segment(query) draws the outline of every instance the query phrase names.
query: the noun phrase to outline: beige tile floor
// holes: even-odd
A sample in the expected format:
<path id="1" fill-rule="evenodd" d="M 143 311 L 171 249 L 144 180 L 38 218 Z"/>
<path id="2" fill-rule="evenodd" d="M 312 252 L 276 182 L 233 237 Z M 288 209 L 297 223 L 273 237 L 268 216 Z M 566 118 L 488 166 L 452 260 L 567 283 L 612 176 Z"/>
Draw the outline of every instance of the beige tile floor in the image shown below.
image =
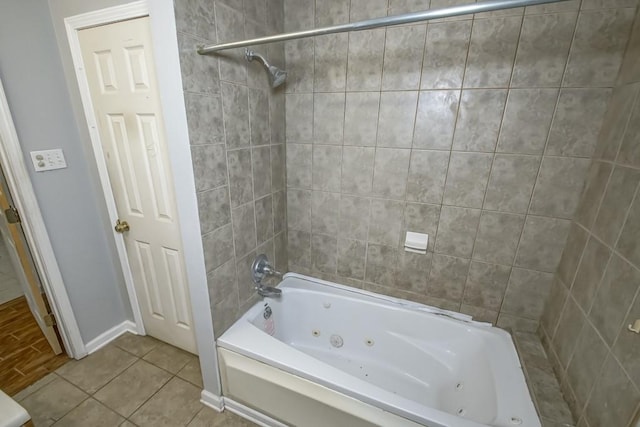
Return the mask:
<path id="1" fill-rule="evenodd" d="M 72 361 L 15 395 L 15 399 L 31 414 L 35 426 L 75 426 L 108 427 L 113 426 L 222 427 L 246 427 L 255 425 L 227 411 L 219 413 L 204 406 L 199 402 L 202 380 L 197 357 L 151 338 L 126 334 L 97 352 L 79 361 Z"/>

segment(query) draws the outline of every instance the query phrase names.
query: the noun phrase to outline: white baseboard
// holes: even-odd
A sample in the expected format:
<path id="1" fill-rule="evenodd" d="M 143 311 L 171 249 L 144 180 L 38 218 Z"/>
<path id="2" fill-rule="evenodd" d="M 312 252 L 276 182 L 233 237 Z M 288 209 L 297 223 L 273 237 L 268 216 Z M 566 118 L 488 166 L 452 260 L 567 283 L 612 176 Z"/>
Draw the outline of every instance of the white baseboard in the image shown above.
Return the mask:
<path id="1" fill-rule="evenodd" d="M 91 354 L 105 346 L 117 338 L 124 333 L 129 332 L 134 334 L 138 334 L 136 324 L 129 320 L 127 320 L 106 331 L 97 337 L 85 344 L 85 347 L 88 354 Z"/>
<path id="2" fill-rule="evenodd" d="M 254 423 L 263 427 L 286 427 L 288 426 L 264 414 L 226 397 L 223 397 L 224 404 L 224 408 Z"/>
<path id="3" fill-rule="evenodd" d="M 202 390 L 200 402 L 206 406 L 211 408 L 221 413 L 224 409 L 224 405 L 223 398 L 212 393 L 206 390 Z"/>

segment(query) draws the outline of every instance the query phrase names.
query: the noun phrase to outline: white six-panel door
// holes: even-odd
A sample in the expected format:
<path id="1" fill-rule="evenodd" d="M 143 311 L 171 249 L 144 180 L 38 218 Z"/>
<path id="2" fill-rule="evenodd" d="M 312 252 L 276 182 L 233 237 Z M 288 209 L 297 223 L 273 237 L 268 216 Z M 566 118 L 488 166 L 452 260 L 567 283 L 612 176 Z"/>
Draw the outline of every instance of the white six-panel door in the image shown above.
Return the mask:
<path id="1" fill-rule="evenodd" d="M 82 30 L 78 32 L 82 55 L 111 186 L 120 220 L 129 223 L 130 230 L 122 233 L 145 328 L 149 335 L 196 354 L 196 345 L 175 200 L 158 89 L 156 81 L 148 16 Z"/>

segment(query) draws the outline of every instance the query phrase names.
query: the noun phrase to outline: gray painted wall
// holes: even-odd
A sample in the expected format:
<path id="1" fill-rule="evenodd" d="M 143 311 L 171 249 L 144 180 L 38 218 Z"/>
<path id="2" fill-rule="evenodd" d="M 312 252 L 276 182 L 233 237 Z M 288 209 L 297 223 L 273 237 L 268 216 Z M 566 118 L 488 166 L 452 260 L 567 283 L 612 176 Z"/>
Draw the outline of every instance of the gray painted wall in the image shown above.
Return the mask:
<path id="1" fill-rule="evenodd" d="M 28 164 L 28 151 L 40 149 L 63 148 L 68 165 L 67 169 L 36 174 L 30 167 L 31 179 L 82 336 L 85 343 L 132 316 L 123 279 L 119 270 L 109 224 L 85 128 L 81 131 L 85 118 L 74 114 L 71 104 L 80 105 L 69 97 L 70 76 L 65 80 L 48 5 L 45 0 L 2 1 L 0 17 L 0 72 L 17 131 Z M 58 10 L 67 2 L 57 1 Z M 59 44 L 66 43 L 66 35 L 64 40 L 58 38 Z M 63 26 L 61 18 L 56 24 Z"/>

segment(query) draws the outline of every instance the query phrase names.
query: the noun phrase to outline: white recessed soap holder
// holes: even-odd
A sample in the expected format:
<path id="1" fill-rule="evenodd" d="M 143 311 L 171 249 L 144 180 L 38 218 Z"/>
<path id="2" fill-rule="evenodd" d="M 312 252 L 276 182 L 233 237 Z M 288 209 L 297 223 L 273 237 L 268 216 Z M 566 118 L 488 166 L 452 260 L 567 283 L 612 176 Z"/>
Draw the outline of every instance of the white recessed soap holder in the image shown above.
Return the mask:
<path id="1" fill-rule="evenodd" d="M 628 325 L 628 330 L 635 333 L 640 334 L 640 319 L 638 319 L 632 324 Z"/>

